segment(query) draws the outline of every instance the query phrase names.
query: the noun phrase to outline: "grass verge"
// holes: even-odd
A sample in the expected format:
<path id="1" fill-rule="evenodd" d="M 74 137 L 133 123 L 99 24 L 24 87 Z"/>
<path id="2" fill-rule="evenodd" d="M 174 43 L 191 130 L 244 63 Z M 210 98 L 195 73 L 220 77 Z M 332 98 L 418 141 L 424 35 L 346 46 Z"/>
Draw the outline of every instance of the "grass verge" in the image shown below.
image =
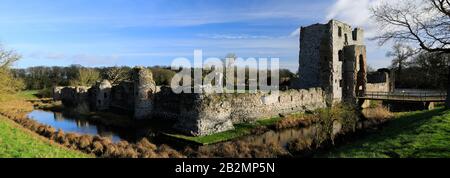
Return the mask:
<path id="1" fill-rule="evenodd" d="M 0 115 L 0 158 L 85 158 L 94 157 L 94 156 L 82 153 L 78 151 L 72 150 L 51 142 L 47 139 L 40 136 L 24 128 L 10 120 Z"/>
<path id="2" fill-rule="evenodd" d="M 332 157 L 355 158 L 443 158 L 450 158 L 450 110 L 436 109 L 437 110 L 415 112 L 396 114 L 396 119 L 392 120 L 384 127 L 375 133 L 370 134 L 352 143 L 338 147 L 326 153 L 319 155 L 319 157 Z"/>

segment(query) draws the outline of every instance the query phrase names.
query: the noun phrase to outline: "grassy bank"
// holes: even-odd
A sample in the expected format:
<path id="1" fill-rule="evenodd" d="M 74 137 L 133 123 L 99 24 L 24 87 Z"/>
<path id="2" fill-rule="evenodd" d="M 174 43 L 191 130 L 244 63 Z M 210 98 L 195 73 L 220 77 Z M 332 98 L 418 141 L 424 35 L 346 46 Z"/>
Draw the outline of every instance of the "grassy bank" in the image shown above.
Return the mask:
<path id="1" fill-rule="evenodd" d="M 375 133 L 365 136 L 355 142 L 342 146 L 336 148 L 325 154 L 319 155 L 319 157 L 333 157 L 356 158 L 420 158 L 439 157 L 450 158 L 450 110 L 436 109 L 437 110 L 426 111 L 422 111 L 407 113 L 397 114 L 396 119 L 391 121 L 383 128 Z"/>
<path id="2" fill-rule="evenodd" d="M 255 123 L 251 124 L 239 124 L 235 125 L 235 129 L 233 130 L 223 132 L 210 135 L 206 136 L 195 137 L 193 136 L 188 136 L 180 134 L 166 134 L 167 136 L 193 143 L 201 145 L 207 145 L 222 142 L 231 140 L 244 136 L 252 134 L 252 131 L 257 128 L 269 126 L 273 125 L 283 119 L 280 117 L 273 117 L 275 118 L 270 118 L 262 120 L 256 121 Z"/>
<path id="3" fill-rule="evenodd" d="M 64 147 L 57 144 L 51 142 L 47 139 L 40 136 L 28 130 L 23 128 L 19 125 L 8 119 L 0 115 L 0 158 L 81 158 L 94 157 L 77 151 L 68 149 Z"/>
<path id="4" fill-rule="evenodd" d="M 11 120 L 3 116 L 0 116 L 0 158 L 77 158 L 94 157 L 91 155 L 85 154 L 78 151 L 69 149 L 58 144 L 54 143 L 43 137 L 23 127 Z M 35 95 L 38 91 L 26 91 L 13 95 L 7 96 L 7 100 L 0 101 L 0 109 L 4 109 L 9 110 L 15 107 L 19 107 L 26 111 L 33 107 L 28 104 L 24 104 L 23 100 L 27 100 L 38 99 Z"/>

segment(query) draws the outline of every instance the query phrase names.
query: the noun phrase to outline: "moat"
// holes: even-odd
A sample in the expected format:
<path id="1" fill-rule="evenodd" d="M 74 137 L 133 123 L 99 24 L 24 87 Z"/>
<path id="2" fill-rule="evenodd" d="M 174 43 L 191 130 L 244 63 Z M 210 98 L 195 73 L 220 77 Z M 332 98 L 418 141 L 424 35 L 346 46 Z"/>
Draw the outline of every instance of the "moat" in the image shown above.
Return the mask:
<path id="1" fill-rule="evenodd" d="M 158 144 L 165 144 L 171 146 L 177 150 L 181 151 L 188 147 L 205 150 L 215 150 L 223 143 L 238 141 L 248 143 L 255 145 L 264 145 L 275 144 L 281 146 L 286 152 L 288 143 L 300 138 L 307 139 L 314 139 L 318 133 L 322 131 L 322 127 L 318 124 L 314 124 L 306 127 L 295 128 L 291 128 L 280 130 L 273 130 L 269 129 L 259 133 L 251 134 L 225 142 L 202 146 L 173 138 L 169 138 L 163 134 L 162 134 L 165 130 L 156 126 L 151 128 L 148 123 L 146 125 L 136 124 L 141 126 L 122 127 L 112 126 L 84 118 L 80 116 L 70 116 L 61 112 L 56 112 L 39 110 L 35 110 L 27 115 L 28 117 L 42 124 L 48 125 L 56 129 L 60 129 L 66 133 L 74 133 L 82 135 L 85 134 L 93 136 L 99 136 L 108 138 L 116 143 L 123 140 L 131 143 L 135 142 L 144 137 L 148 139 L 153 143 Z"/>
<path id="2" fill-rule="evenodd" d="M 140 126 L 140 124 L 124 126 L 125 127 L 114 126 L 110 124 L 106 124 L 101 122 L 96 122 L 92 119 L 82 116 L 73 115 L 61 112 L 56 112 L 40 110 L 35 110 L 28 114 L 28 117 L 42 124 L 48 125 L 58 130 L 59 129 L 67 133 L 73 133 L 83 135 L 85 134 L 93 136 L 97 135 L 103 137 L 108 138 L 117 143 L 122 140 L 130 142 L 135 142 L 141 138 L 145 137 L 155 142 L 162 142 L 160 137 L 158 137 L 161 130 L 163 129 L 158 129 L 160 125 L 155 125 L 155 127 L 145 126 Z"/>

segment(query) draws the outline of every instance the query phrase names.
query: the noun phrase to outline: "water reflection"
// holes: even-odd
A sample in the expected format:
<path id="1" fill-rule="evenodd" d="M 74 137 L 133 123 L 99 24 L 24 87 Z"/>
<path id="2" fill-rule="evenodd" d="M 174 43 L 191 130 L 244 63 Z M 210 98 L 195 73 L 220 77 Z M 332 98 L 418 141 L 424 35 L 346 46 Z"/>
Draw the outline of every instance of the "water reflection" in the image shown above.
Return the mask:
<path id="1" fill-rule="evenodd" d="M 51 126 L 56 129 L 60 129 L 67 133 L 89 134 L 94 136 L 98 135 L 109 138 L 116 143 L 125 138 L 118 133 L 120 131 L 116 131 L 112 128 L 103 125 L 92 123 L 86 120 L 67 117 L 62 114 L 64 113 L 43 111 L 39 110 L 36 110 L 28 114 L 29 118 L 37 121 L 40 123 L 45 124 Z"/>

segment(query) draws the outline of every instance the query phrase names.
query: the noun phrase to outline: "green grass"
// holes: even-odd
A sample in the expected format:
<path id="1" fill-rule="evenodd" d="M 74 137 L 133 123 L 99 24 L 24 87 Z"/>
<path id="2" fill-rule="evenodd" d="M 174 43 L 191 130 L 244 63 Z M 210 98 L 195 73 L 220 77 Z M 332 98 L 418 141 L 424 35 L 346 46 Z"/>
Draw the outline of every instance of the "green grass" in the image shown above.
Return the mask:
<path id="1" fill-rule="evenodd" d="M 234 139 L 251 134 L 251 131 L 259 126 L 269 126 L 274 124 L 283 118 L 280 117 L 273 117 L 275 118 L 271 118 L 257 121 L 253 124 L 239 124 L 235 125 L 235 129 L 231 130 L 206 136 L 195 137 L 193 136 L 189 136 L 178 134 L 165 134 L 168 136 L 175 138 L 180 139 L 202 145 L 207 145 L 226 141 Z"/>
<path id="2" fill-rule="evenodd" d="M 69 149 L 51 142 L 48 140 L 36 134 L 29 131 L 14 123 L 8 119 L 0 116 L 0 158 L 83 158 L 94 157 L 77 151 Z"/>
<path id="3" fill-rule="evenodd" d="M 327 153 L 319 155 L 319 157 L 333 157 L 356 158 L 388 158 L 392 157 L 407 158 L 450 158 L 450 110 L 437 109 L 435 110 L 397 114 L 396 119 L 388 123 L 386 127 L 355 142 L 334 149 Z"/>
<path id="4" fill-rule="evenodd" d="M 39 98 L 35 95 L 39 93 L 39 90 L 25 90 L 27 91 L 22 91 L 16 94 L 17 97 L 21 99 L 28 100 L 36 99 Z"/>

